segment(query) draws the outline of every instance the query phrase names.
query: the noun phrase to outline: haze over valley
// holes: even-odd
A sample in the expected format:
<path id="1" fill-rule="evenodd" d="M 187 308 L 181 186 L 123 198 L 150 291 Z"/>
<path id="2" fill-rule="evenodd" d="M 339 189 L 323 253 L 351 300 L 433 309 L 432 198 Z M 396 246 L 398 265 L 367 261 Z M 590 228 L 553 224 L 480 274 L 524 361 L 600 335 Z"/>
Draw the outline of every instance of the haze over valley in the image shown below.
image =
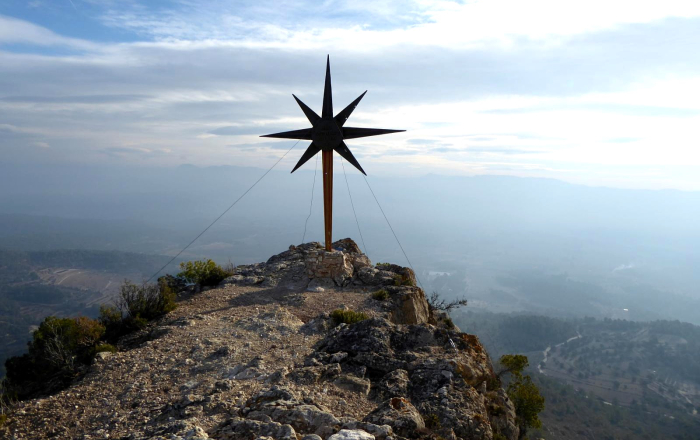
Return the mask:
<path id="1" fill-rule="evenodd" d="M 454 297 L 466 295 L 472 307 L 494 311 L 526 311 L 562 316 L 588 316 L 643 320 L 672 318 L 700 324 L 700 273 L 695 269 L 700 263 L 700 229 L 695 221 L 700 215 L 700 192 L 617 189 L 576 185 L 554 180 L 496 176 L 450 177 L 428 175 L 418 178 L 369 176 L 370 182 L 425 287 Z M 23 251 L 66 249 L 110 250 L 169 256 L 176 254 L 248 188 L 264 171 L 256 168 L 183 166 L 174 168 L 46 167 L 36 169 L 44 177 L 40 182 L 25 168 L 6 168 L 2 174 L 0 247 Z M 264 260 L 268 256 L 302 240 L 305 220 L 309 217 L 305 241 L 322 240 L 322 196 L 317 179 L 312 210 L 309 218 L 313 171 L 306 169 L 289 176 L 286 159 L 178 259 L 211 258 L 221 263 L 245 264 Z M 406 261 L 364 181 L 356 171 L 347 170 L 354 206 L 369 256 L 375 261 Z M 335 237 L 353 237 L 363 247 L 349 200 L 345 178 L 336 174 Z"/>

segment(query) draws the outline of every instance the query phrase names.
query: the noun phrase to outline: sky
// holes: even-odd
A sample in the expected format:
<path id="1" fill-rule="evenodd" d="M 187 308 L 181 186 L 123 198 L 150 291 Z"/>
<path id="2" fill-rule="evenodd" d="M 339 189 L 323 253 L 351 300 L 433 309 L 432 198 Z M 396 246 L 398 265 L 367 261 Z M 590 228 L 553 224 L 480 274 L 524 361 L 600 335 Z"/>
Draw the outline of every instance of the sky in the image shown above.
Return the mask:
<path id="1" fill-rule="evenodd" d="M 555 0 L 423 1 L 278 1 L 0 0 L 0 155 L 5 163 L 48 165 L 233 165 L 269 168 L 294 142 L 262 139 L 260 135 L 310 126 L 290 94 L 295 94 L 320 114 L 326 55 L 330 55 L 336 113 L 367 89 L 367 93 L 347 124 L 352 126 L 403 129 L 407 132 L 347 142 L 368 174 L 411 176 L 428 174 L 459 175 L 493 174 L 552 178 L 594 186 L 700 191 L 700 5 L 699 1 Z M 291 169 L 306 147 L 304 140 L 279 166 Z"/>

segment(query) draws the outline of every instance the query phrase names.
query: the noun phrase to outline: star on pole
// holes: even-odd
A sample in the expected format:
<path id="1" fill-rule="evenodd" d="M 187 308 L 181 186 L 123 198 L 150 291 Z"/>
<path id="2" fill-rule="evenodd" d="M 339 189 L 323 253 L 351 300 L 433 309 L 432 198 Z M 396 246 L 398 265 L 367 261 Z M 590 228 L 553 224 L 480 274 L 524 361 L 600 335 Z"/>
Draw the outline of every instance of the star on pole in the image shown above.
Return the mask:
<path id="1" fill-rule="evenodd" d="M 406 131 L 403 130 L 349 127 L 343 126 L 367 92 L 364 92 L 334 117 L 333 110 L 330 65 L 328 55 L 325 82 L 322 112 L 321 117 L 294 95 L 293 96 L 311 124 L 311 128 L 296 130 L 265 135 L 260 137 L 308 140 L 312 141 L 292 171 L 295 171 L 320 151 L 335 151 L 365 175 L 366 173 L 347 146 L 344 140 Z"/>
<path id="2" fill-rule="evenodd" d="M 292 171 L 292 173 L 318 153 L 322 151 L 325 239 L 325 249 L 331 252 L 332 234 L 333 172 L 333 152 L 334 150 L 366 176 L 365 172 L 343 140 L 400 132 L 405 130 L 345 127 L 345 123 L 366 93 L 366 91 L 334 117 L 333 113 L 331 79 L 329 57 L 327 62 L 322 112 L 320 117 L 310 108 L 294 95 L 293 96 L 311 124 L 312 128 L 308 128 L 260 136 L 262 137 L 308 140 L 312 141 Z"/>

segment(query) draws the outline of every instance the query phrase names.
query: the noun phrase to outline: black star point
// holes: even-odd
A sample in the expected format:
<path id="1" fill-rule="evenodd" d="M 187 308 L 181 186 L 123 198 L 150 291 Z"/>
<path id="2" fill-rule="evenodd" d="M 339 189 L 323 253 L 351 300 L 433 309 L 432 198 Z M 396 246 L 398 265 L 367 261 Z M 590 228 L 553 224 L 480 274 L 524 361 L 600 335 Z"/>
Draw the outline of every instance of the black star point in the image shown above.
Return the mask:
<path id="1" fill-rule="evenodd" d="M 311 124 L 311 128 L 290 131 L 260 136 L 263 137 L 308 140 L 312 141 L 292 171 L 292 173 L 300 167 L 319 152 L 323 150 L 335 151 L 365 175 L 367 175 L 343 140 L 400 132 L 404 130 L 346 127 L 344 125 L 367 91 L 364 92 L 334 117 L 333 112 L 331 78 L 329 57 L 328 55 L 326 71 L 322 113 L 320 117 L 297 97 L 293 96 Z"/>

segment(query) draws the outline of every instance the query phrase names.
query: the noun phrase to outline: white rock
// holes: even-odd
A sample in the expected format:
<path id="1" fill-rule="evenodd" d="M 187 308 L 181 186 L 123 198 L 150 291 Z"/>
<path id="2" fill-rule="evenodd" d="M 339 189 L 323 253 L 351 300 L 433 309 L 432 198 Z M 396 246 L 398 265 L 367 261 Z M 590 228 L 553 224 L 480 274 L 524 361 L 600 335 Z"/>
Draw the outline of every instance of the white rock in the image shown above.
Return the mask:
<path id="1" fill-rule="evenodd" d="M 342 429 L 337 433 L 329 437 L 328 440 L 375 440 L 374 436 L 362 430 L 352 430 Z"/>

